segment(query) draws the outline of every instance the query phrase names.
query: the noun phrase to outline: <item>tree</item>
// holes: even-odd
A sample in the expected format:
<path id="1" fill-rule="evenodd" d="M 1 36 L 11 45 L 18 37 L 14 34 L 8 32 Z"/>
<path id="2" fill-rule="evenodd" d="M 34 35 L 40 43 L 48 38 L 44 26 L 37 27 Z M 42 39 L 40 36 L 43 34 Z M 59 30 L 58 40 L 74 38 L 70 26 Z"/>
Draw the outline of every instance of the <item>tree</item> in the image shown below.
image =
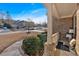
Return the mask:
<path id="1" fill-rule="evenodd" d="M 44 21 L 41 25 L 44 27 L 47 27 L 47 23 L 45 22 Z"/>
<path id="2" fill-rule="evenodd" d="M 11 29 L 12 27 L 10 24 L 6 23 L 4 23 L 3 27 L 8 27 L 6 28 Z"/>
<path id="3" fill-rule="evenodd" d="M 26 25 L 29 33 L 29 30 L 34 28 L 35 25 L 33 21 L 30 21 L 32 20 L 28 18 L 28 22 L 27 20 Z"/>

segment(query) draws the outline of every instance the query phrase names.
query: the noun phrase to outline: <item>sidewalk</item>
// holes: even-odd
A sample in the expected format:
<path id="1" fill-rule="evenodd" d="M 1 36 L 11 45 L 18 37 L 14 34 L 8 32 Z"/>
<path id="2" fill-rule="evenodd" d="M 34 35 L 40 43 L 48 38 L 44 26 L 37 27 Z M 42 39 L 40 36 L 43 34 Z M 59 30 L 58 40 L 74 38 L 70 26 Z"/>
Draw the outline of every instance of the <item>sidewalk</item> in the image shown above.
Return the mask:
<path id="1" fill-rule="evenodd" d="M 23 55 L 19 52 L 21 51 L 19 50 L 22 44 L 22 40 L 20 41 L 19 41 L 13 44 L 4 50 L 0 55 L 1 56 L 21 56 Z"/>

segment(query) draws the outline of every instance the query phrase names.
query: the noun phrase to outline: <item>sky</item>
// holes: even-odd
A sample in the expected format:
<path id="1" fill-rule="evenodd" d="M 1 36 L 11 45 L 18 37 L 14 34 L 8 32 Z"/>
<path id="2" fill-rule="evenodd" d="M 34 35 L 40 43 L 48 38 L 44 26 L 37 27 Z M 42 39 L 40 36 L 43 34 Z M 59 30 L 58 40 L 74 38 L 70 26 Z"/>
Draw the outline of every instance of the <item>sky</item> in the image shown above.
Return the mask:
<path id="1" fill-rule="evenodd" d="M 43 4 L 39 3 L 0 3 L 0 12 L 3 11 L 4 12 L 8 11 L 12 18 L 12 19 L 17 20 L 26 20 L 26 22 L 29 18 L 30 19 L 36 23 L 38 23 L 47 22 L 47 18 L 46 13 L 47 15 L 47 10 Z"/>

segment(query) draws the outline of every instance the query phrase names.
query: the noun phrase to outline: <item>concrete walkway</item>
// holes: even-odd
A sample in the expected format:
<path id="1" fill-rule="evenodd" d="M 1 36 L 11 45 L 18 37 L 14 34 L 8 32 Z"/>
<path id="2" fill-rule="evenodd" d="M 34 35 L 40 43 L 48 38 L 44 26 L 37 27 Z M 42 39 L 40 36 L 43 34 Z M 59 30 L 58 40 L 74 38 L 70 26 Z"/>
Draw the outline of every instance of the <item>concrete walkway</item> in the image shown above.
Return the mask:
<path id="1" fill-rule="evenodd" d="M 22 40 L 17 42 L 16 42 L 4 50 L 0 55 L 1 56 L 22 56 L 21 51 L 20 53 L 20 48 L 22 44 Z"/>

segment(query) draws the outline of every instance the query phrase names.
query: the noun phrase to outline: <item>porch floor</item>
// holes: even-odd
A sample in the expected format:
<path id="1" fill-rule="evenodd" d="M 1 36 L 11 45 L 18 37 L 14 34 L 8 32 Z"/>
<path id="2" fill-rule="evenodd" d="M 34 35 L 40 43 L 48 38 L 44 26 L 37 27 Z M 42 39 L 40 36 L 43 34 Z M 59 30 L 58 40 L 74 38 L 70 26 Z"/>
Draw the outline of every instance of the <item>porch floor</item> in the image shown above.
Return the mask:
<path id="1" fill-rule="evenodd" d="M 77 56 L 77 55 L 74 50 L 71 50 L 70 52 L 69 46 L 69 42 L 66 40 L 60 40 L 56 48 L 57 48 L 56 55 L 59 56 Z"/>
<path id="2" fill-rule="evenodd" d="M 57 49 L 56 53 L 55 51 L 55 56 L 76 56 L 78 55 L 74 52 L 73 51 L 71 52 L 59 49 Z"/>

